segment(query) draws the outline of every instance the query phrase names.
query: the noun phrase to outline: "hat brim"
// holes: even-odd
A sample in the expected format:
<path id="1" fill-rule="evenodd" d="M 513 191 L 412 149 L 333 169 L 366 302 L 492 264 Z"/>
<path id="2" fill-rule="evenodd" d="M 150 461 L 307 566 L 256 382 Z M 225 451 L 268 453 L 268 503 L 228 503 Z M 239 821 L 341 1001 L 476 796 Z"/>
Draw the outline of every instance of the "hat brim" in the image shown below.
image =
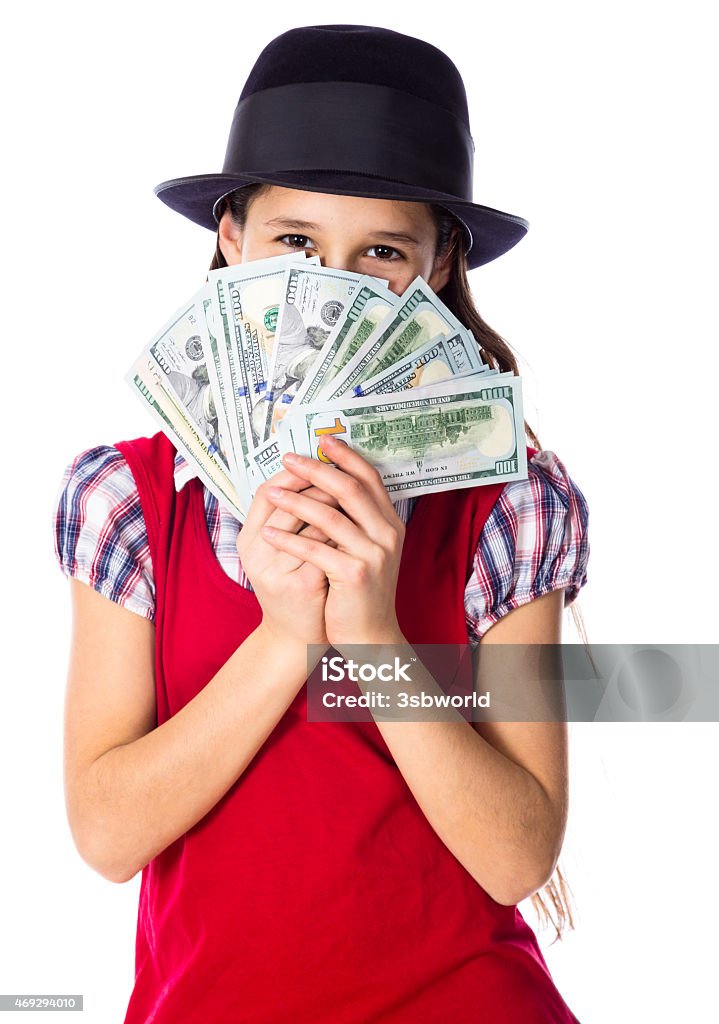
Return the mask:
<path id="1" fill-rule="evenodd" d="M 466 229 L 470 246 L 466 256 L 470 270 L 492 261 L 513 248 L 526 235 L 529 225 L 524 218 L 436 191 L 389 180 L 335 171 L 288 171 L 266 173 L 230 174 L 226 173 L 196 175 L 165 181 L 155 187 L 154 192 L 164 204 L 202 227 L 215 231 L 217 224 L 213 211 L 218 200 L 235 189 L 257 182 L 316 192 L 403 201 L 419 201 L 436 203 L 446 208 L 462 222 Z"/>

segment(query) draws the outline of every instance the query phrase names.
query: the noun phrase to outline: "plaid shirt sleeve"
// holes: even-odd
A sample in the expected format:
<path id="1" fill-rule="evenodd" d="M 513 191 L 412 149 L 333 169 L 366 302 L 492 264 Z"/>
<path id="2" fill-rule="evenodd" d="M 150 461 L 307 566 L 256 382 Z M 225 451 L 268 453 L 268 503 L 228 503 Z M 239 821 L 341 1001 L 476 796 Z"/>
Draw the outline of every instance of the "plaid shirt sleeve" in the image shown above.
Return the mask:
<path id="1" fill-rule="evenodd" d="M 483 529 L 474 561 L 474 568 L 465 590 L 465 604 L 470 642 L 475 645 L 490 627 L 509 611 L 553 590 L 565 588 L 564 608 L 572 603 L 587 580 L 587 563 L 589 554 L 587 501 L 555 453 L 542 449 L 528 463 L 528 480 L 512 481 L 505 486 Z"/>
<path id="2" fill-rule="evenodd" d="M 155 599 L 154 580 L 146 527 L 134 478 L 121 452 L 112 446 L 100 445 L 81 452 L 67 465 L 57 493 L 54 514 L 54 546 L 56 558 L 63 573 L 81 580 L 109 599 L 152 621 L 154 617 Z"/>

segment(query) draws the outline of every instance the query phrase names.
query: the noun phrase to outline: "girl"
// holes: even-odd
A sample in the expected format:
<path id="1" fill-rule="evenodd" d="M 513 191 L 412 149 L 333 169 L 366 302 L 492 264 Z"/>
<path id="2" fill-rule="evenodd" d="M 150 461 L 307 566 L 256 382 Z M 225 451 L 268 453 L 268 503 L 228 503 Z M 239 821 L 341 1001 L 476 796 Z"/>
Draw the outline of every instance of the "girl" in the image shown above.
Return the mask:
<path id="1" fill-rule="evenodd" d="M 307 715 L 308 646 L 441 644 L 560 643 L 562 614 L 587 580 L 587 503 L 560 460 L 528 432 L 528 479 L 391 501 L 377 473 L 357 451 L 328 441 L 329 464 L 286 456 L 283 470 L 257 490 L 243 526 L 218 504 L 163 433 L 88 449 L 71 460 L 61 484 L 55 519 L 56 557 L 71 581 L 74 627 L 66 704 L 65 773 L 68 818 L 79 853 L 103 877 L 123 883 L 142 871 L 136 942 L 136 976 L 124 1024 L 218 1022 L 318 1024 L 510 1022 L 567 1024 L 577 1020 L 555 987 L 535 937 L 516 905 L 545 886 L 562 922 L 564 894 L 553 881 L 567 817 L 567 749 L 564 723 L 374 722 L 310 722 Z M 476 338 L 486 363 L 518 372 L 510 348 L 479 318 L 468 287 L 467 271 L 507 252 L 528 230 L 523 219 L 472 203 L 472 145 L 462 77 L 448 56 L 422 40 L 371 26 L 324 25 L 293 29 L 272 40 L 255 63 L 235 113 L 223 172 L 166 181 L 155 190 L 167 205 L 218 234 L 213 268 L 303 249 L 327 266 L 383 277 L 398 295 L 419 273 Z"/>

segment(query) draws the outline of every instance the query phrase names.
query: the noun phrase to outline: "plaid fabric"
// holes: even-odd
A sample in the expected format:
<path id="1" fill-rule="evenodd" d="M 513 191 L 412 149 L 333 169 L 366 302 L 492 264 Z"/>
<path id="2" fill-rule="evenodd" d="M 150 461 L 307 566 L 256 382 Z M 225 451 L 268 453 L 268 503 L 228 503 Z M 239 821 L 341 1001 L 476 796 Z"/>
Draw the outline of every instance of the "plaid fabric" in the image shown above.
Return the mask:
<path id="1" fill-rule="evenodd" d="M 565 588 L 564 607 L 569 606 L 586 582 L 589 552 L 587 501 L 554 452 L 541 450 L 529 462 L 527 480 L 508 482 L 493 509 L 481 535 L 474 562 L 474 570 L 465 589 L 465 605 L 470 643 L 477 643 L 489 627 L 509 611 L 549 591 Z M 53 521 L 55 554 L 63 574 L 78 578 L 112 600 L 152 621 L 155 599 L 152 564 L 146 530 L 135 482 L 123 455 L 114 446 L 100 445 L 81 452 L 67 466 L 57 492 Z M 203 486 L 205 517 L 212 546 L 225 573 L 242 586 L 253 589 L 242 569 L 235 542 L 241 525 Z M 175 486 L 178 491 L 194 476 L 180 452 L 175 457 Z M 418 499 L 413 497 L 395 501 L 397 514 L 407 523 Z"/>

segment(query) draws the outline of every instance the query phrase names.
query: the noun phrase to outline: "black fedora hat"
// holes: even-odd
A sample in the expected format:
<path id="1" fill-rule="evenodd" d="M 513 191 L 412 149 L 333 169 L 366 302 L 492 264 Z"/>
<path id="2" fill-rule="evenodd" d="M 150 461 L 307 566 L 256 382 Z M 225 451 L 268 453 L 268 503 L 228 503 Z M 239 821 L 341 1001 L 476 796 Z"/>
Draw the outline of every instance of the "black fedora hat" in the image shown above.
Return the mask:
<path id="1" fill-rule="evenodd" d="M 517 244 L 529 229 L 526 219 L 472 202 L 474 154 L 465 87 L 458 69 L 445 53 L 427 42 L 389 29 L 359 25 L 319 25 L 294 28 L 273 39 L 260 53 L 237 103 L 221 173 L 195 175 L 169 180 L 156 186 L 154 192 L 166 205 L 205 228 L 217 230 L 217 204 L 228 193 L 247 184 L 262 182 L 304 190 L 384 199 L 432 202 L 449 210 L 465 229 L 468 266 L 472 269 L 496 259 Z"/>

